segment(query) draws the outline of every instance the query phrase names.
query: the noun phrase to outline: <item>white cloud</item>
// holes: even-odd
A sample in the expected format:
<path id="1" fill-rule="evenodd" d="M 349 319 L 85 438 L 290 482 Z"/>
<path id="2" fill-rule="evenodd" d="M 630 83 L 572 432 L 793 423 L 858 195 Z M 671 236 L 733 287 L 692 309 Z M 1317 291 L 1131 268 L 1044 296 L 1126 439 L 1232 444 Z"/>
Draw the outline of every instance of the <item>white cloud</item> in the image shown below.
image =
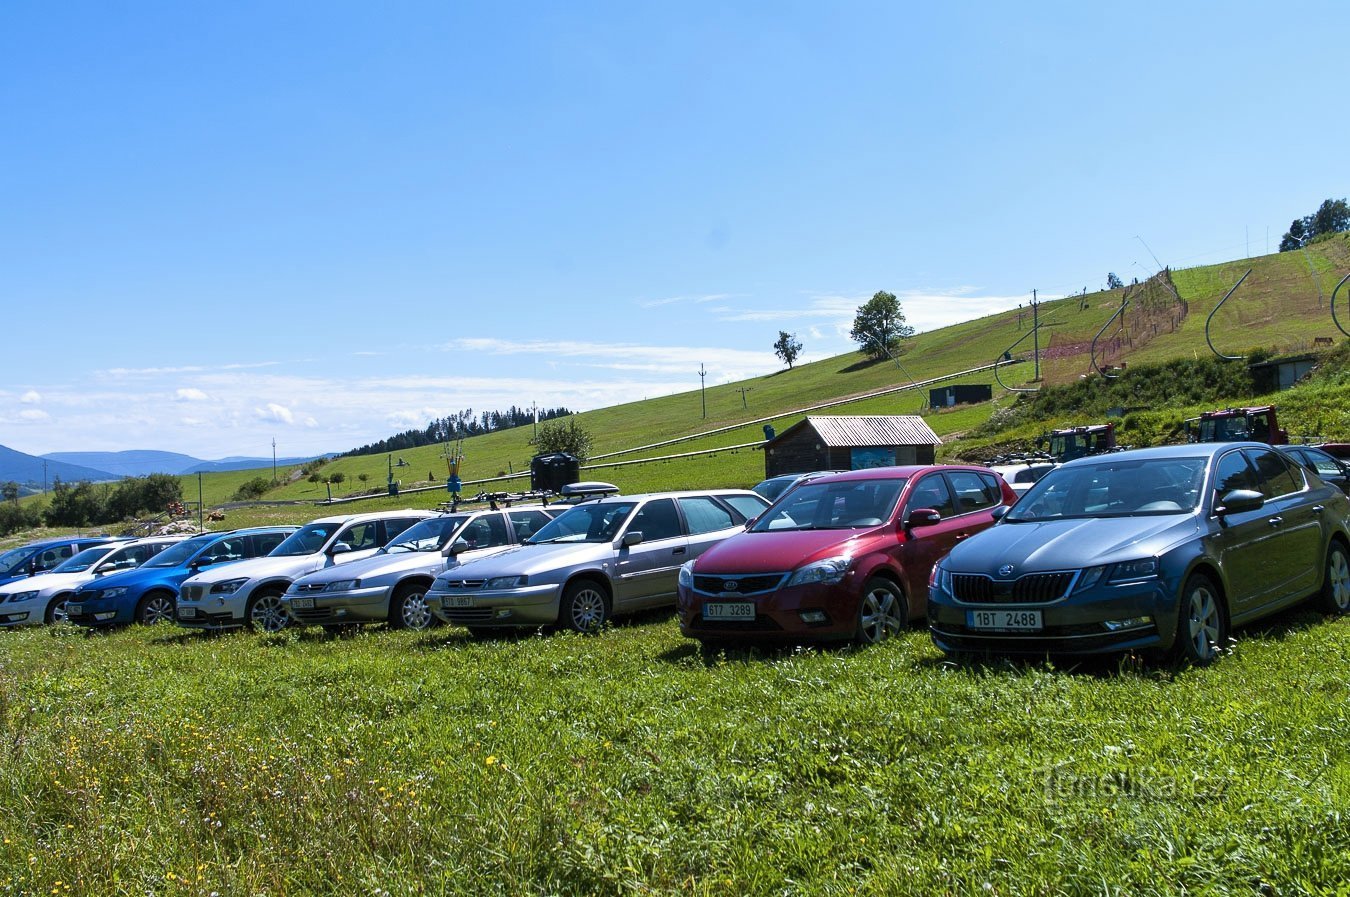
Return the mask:
<path id="1" fill-rule="evenodd" d="M 176 399 L 179 401 L 204 401 L 209 400 L 208 394 L 201 390 L 196 388 L 180 388 L 176 390 Z"/>
<path id="2" fill-rule="evenodd" d="M 1029 300 L 1029 296 L 977 295 L 975 287 L 961 286 L 942 290 L 904 290 L 895 292 L 910 326 L 921 332 L 980 317 L 1012 308 Z M 842 295 L 829 294 L 809 296 L 805 304 L 796 308 L 750 309 L 720 306 L 711 310 L 719 320 L 729 322 L 779 322 L 816 320 L 833 327 L 836 332 L 846 332 L 860 306 L 871 298 L 871 294 Z M 819 329 L 812 326 L 812 337 L 821 338 Z"/>
<path id="3" fill-rule="evenodd" d="M 42 402 L 42 396 L 38 392 L 31 390 L 23 394 L 19 401 L 24 404 L 37 404 Z"/>
<path id="4" fill-rule="evenodd" d="M 278 422 L 290 425 L 294 423 L 294 416 L 290 409 L 275 403 L 269 403 L 263 408 L 254 408 L 254 416 L 260 420 Z"/>
<path id="5" fill-rule="evenodd" d="M 643 308 L 655 308 L 674 304 L 685 303 L 701 304 L 728 298 L 733 294 L 707 294 L 698 296 L 677 296 L 665 298 L 644 300 L 637 300 L 636 304 Z"/>
<path id="6" fill-rule="evenodd" d="M 39 409 L 25 409 L 19 413 L 18 417 L 21 421 L 30 422 L 45 422 L 51 419 L 48 413 Z"/>

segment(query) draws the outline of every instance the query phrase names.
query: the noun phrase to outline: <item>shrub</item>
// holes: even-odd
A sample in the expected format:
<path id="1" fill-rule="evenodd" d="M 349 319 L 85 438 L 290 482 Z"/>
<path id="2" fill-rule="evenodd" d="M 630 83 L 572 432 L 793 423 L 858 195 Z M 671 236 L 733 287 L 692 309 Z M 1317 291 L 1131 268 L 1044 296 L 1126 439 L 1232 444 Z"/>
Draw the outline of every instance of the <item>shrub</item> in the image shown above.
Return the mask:
<path id="1" fill-rule="evenodd" d="M 254 500 L 264 495 L 271 487 L 271 482 L 263 477 L 257 477 L 242 484 L 233 495 L 232 500 L 239 501 L 245 501 Z"/>

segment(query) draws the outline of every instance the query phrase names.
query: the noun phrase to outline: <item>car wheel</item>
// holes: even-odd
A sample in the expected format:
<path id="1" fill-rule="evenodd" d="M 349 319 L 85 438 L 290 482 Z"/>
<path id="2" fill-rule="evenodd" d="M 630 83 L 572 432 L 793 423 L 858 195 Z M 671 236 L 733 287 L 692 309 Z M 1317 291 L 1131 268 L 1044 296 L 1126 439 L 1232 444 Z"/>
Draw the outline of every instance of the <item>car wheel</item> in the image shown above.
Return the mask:
<path id="1" fill-rule="evenodd" d="M 145 625 L 153 625 L 173 621 L 176 603 L 174 598 L 165 592 L 153 592 L 143 598 L 136 611 L 136 622 Z"/>
<path id="2" fill-rule="evenodd" d="M 882 577 L 875 577 L 867 581 L 861 599 L 855 637 L 856 642 L 863 645 L 880 643 L 899 633 L 907 623 L 908 615 L 905 597 L 897 585 Z"/>
<path id="3" fill-rule="evenodd" d="M 1182 590 L 1177 631 L 1173 650 L 1176 657 L 1197 665 L 1205 665 L 1215 660 L 1227 639 L 1228 625 L 1222 597 L 1211 579 L 1206 574 L 1196 573 L 1188 577 Z"/>
<path id="4" fill-rule="evenodd" d="M 1320 609 L 1327 613 L 1339 615 L 1350 612 L 1350 556 L 1344 544 L 1339 541 L 1332 541 L 1328 549 L 1324 579 L 1319 601 Z"/>
<path id="5" fill-rule="evenodd" d="M 48 605 L 44 614 L 44 622 L 48 624 L 68 623 L 69 619 L 66 609 L 66 603 L 70 596 L 68 595 L 57 595 Z"/>
<path id="6" fill-rule="evenodd" d="M 246 609 L 246 618 L 249 624 L 255 631 L 278 632 L 286 628 L 290 622 L 289 616 L 282 602 L 280 592 L 268 591 L 257 595 L 250 599 Z"/>
<path id="7" fill-rule="evenodd" d="M 426 602 L 426 586 L 413 584 L 404 586 L 397 590 L 391 602 L 388 619 L 390 627 L 397 629 L 425 630 L 432 625 L 433 616 Z"/>
<path id="8" fill-rule="evenodd" d="M 580 580 L 570 584 L 564 593 L 559 623 L 575 631 L 585 633 L 593 633 L 599 631 L 609 619 L 609 606 L 608 599 L 601 587 L 594 580 Z"/>

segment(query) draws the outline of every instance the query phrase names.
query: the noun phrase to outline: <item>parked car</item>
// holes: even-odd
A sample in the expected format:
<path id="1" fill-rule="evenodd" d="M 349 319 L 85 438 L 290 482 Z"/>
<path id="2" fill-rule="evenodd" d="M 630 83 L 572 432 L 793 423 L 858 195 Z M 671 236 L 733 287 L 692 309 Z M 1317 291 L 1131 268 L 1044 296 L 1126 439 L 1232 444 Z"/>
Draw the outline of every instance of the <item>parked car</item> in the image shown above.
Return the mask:
<path id="1" fill-rule="evenodd" d="M 606 497 L 569 508 L 518 547 L 449 569 L 437 577 L 426 598 L 433 613 L 444 622 L 465 625 L 475 634 L 506 627 L 536 627 L 555 623 L 582 632 L 594 632 L 613 616 L 673 603 L 679 564 L 743 529 L 745 523 L 770 505 L 764 498 L 748 490 L 710 490 Z"/>
<path id="2" fill-rule="evenodd" d="M 1279 445 L 1276 449 L 1291 457 L 1308 471 L 1314 473 L 1324 481 L 1339 488 L 1350 495 L 1350 465 L 1317 447 L 1302 445 Z"/>
<path id="3" fill-rule="evenodd" d="M 958 542 L 994 524 L 993 511 L 1017 500 L 1008 484 L 987 468 L 969 466 L 906 466 L 868 469 L 818 478 L 795 487 L 743 533 L 733 536 L 680 568 L 678 614 L 682 633 L 705 643 L 856 639 L 860 643 L 880 642 L 926 612 L 926 584 L 932 564 Z"/>
<path id="4" fill-rule="evenodd" d="M 388 623 L 392 628 L 425 629 L 435 620 L 424 598 L 435 577 L 448 564 L 458 564 L 499 553 L 528 539 L 564 509 L 519 506 L 500 510 L 465 511 L 426 519 L 416 523 L 371 557 L 308 574 L 294 581 L 280 600 L 293 621 L 300 624 L 332 626 L 354 623 Z"/>
<path id="5" fill-rule="evenodd" d="M 47 572 L 86 548 L 118 541 L 109 537 L 72 537 L 39 541 L 0 553 L 0 586 L 34 575 Z"/>
<path id="6" fill-rule="evenodd" d="M 66 622 L 66 602 L 79 586 L 108 575 L 135 568 L 183 538 L 179 537 L 155 537 L 106 543 L 85 549 L 42 576 L 16 581 L 0 588 L 0 626 L 36 625 Z"/>
<path id="7" fill-rule="evenodd" d="M 752 490 L 772 502 L 796 485 L 822 476 L 845 471 L 812 471 L 814 472 L 797 473 L 780 475 L 766 479 L 754 486 Z"/>
<path id="8" fill-rule="evenodd" d="M 293 526 L 274 526 L 204 534 L 186 539 L 164 550 L 136 569 L 112 574 L 81 586 L 67 600 L 66 609 L 69 622 L 97 627 L 137 622 L 149 625 L 172 620 L 176 594 L 181 582 L 201 569 L 266 554 L 297 529 Z"/>
<path id="9" fill-rule="evenodd" d="M 1139 450 L 1073 461 L 1047 474 L 995 526 L 955 547 L 934 570 L 930 594 L 930 629 L 937 646 L 948 653 L 973 650 L 1028 654 L 1079 654 L 1158 648 L 1200 665 L 1212 661 L 1226 645 L 1231 627 L 1266 616 L 1315 594 L 1326 611 L 1343 614 L 1350 606 L 1350 499 L 1267 445 L 1248 442 L 1195 444 Z"/>
<path id="10" fill-rule="evenodd" d="M 1057 462 L 1030 462 L 1021 464 L 1000 464 L 991 465 L 990 469 L 999 474 L 1019 497 L 1029 490 L 1031 486 L 1051 470 L 1057 466 Z"/>
<path id="11" fill-rule="evenodd" d="M 403 510 L 334 516 L 318 519 L 295 531 L 265 557 L 257 557 L 225 569 L 201 572 L 183 581 L 178 592 L 175 618 L 179 624 L 191 628 L 213 629 L 249 626 L 264 631 L 280 631 L 291 621 L 281 598 L 296 579 L 319 570 L 366 559 L 414 524 L 436 515 L 428 511 Z"/>

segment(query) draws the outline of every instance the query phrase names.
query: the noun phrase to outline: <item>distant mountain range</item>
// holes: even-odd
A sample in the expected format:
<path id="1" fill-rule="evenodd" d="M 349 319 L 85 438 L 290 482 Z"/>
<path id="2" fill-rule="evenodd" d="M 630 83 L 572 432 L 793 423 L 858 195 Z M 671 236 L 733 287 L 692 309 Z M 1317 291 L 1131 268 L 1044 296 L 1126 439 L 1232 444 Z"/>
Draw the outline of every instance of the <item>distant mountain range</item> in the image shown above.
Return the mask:
<path id="1" fill-rule="evenodd" d="M 271 467 L 272 458 L 235 456 L 209 461 L 178 453 L 149 450 L 136 450 L 117 452 L 55 452 L 35 457 L 0 445 L 0 482 L 11 481 L 39 487 L 45 482 L 49 485 L 56 478 L 69 482 L 84 480 L 103 482 L 130 476 L 144 476 L 155 472 L 178 475 Z M 277 458 L 278 467 L 304 463 L 312 457 Z"/>

